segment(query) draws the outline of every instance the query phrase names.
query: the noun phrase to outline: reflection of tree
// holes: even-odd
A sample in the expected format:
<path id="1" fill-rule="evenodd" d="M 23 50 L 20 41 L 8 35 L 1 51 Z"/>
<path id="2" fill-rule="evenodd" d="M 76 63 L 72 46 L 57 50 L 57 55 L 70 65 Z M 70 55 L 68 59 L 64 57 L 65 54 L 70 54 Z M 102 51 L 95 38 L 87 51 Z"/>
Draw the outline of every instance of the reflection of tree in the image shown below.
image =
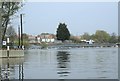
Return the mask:
<path id="1" fill-rule="evenodd" d="M 1 70 L 0 75 L 0 79 L 4 80 L 15 79 L 14 75 L 15 71 L 15 69 L 16 65 L 20 65 L 19 66 L 18 72 L 19 70 L 20 72 L 19 76 L 20 74 L 22 78 L 23 76 L 22 77 L 23 73 L 23 65 L 24 59 L 22 58 L 1 58 L 0 60 L 2 60 L 2 65 L 0 65 L 0 72 Z"/>
<path id="2" fill-rule="evenodd" d="M 58 51 L 57 55 L 58 67 L 58 73 L 60 76 L 61 77 L 65 78 L 64 77 L 64 76 L 68 76 L 69 72 L 70 74 L 69 69 L 69 64 L 70 60 L 69 57 L 70 59 L 69 55 L 70 55 L 68 52 L 64 51 Z"/>
<path id="3" fill-rule="evenodd" d="M 1 76 L 2 70 L 0 66 L 0 81 L 2 80 L 2 74 Z"/>

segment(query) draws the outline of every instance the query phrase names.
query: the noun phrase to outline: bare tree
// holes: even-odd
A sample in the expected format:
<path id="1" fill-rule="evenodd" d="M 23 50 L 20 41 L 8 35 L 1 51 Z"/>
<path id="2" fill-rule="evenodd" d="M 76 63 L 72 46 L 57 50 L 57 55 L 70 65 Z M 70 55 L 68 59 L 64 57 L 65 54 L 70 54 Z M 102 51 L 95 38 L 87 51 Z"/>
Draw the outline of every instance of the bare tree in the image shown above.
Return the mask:
<path id="1" fill-rule="evenodd" d="M 10 39 L 12 43 L 15 39 L 17 35 L 14 28 L 11 26 L 9 27 L 8 27 L 6 31 L 6 34 Z"/>
<path id="2" fill-rule="evenodd" d="M 8 25 L 9 24 L 10 24 L 11 17 L 23 6 L 22 2 L 9 2 L 5 1 L 0 3 L 2 4 L 0 5 L 2 10 L 3 15 L 2 16 L 2 42 L 4 40 L 6 32 Z"/>

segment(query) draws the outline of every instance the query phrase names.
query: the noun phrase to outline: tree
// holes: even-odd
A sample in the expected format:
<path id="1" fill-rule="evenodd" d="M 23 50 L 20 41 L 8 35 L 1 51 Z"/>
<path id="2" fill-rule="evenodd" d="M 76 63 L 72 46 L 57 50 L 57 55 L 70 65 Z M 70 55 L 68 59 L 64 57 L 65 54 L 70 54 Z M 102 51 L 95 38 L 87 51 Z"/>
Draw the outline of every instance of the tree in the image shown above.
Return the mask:
<path id="1" fill-rule="evenodd" d="M 120 43 L 120 36 L 118 36 L 118 43 Z"/>
<path id="2" fill-rule="evenodd" d="M 70 40 L 72 40 L 72 42 L 76 43 L 80 43 L 80 36 L 72 36 L 74 35 L 70 36 Z"/>
<path id="3" fill-rule="evenodd" d="M 24 46 L 28 46 L 29 45 L 29 41 L 28 43 L 29 39 L 29 38 L 27 34 L 25 33 L 23 33 L 23 44 Z"/>
<path id="4" fill-rule="evenodd" d="M 95 38 L 96 42 L 101 43 L 108 43 L 110 36 L 106 31 L 102 30 L 97 30 L 95 34 Z"/>
<path id="5" fill-rule="evenodd" d="M 6 34 L 10 39 L 11 43 L 12 42 L 16 39 L 17 35 L 14 28 L 11 26 L 7 28 Z"/>
<path id="6" fill-rule="evenodd" d="M 112 43 L 117 43 L 118 42 L 117 37 L 115 33 L 111 33 L 113 34 L 110 36 L 109 42 Z"/>
<path id="7" fill-rule="evenodd" d="M 0 7 L 2 11 L 2 30 L 3 28 L 2 36 L 2 40 L 4 40 L 6 32 L 8 25 L 9 24 L 10 24 L 11 17 L 23 6 L 22 2 L 9 2 L 6 0 L 3 2 L 2 1 Z"/>
<path id="8" fill-rule="evenodd" d="M 95 40 L 95 34 L 93 34 L 89 37 L 93 40 Z"/>
<path id="9" fill-rule="evenodd" d="M 84 33 L 81 37 L 82 39 L 89 40 L 91 39 L 90 35 L 88 33 Z"/>
<path id="10" fill-rule="evenodd" d="M 69 40 L 70 38 L 70 33 L 68 29 L 66 24 L 64 23 L 60 23 L 58 26 L 57 31 L 57 35 L 56 33 L 57 40 L 61 40 L 63 43 L 65 40 Z"/>
<path id="11" fill-rule="evenodd" d="M 28 35 L 25 33 L 23 33 L 23 38 L 24 40 L 28 40 Z"/>

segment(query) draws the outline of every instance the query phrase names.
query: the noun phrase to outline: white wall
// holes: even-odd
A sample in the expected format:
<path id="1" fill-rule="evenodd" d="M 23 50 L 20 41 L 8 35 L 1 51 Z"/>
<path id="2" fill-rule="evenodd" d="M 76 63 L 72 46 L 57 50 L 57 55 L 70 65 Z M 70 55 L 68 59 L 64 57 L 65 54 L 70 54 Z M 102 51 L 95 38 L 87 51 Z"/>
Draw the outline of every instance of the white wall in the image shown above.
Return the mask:
<path id="1" fill-rule="evenodd" d="M 41 43 L 42 42 L 54 42 L 56 40 L 54 39 L 42 39 Z"/>

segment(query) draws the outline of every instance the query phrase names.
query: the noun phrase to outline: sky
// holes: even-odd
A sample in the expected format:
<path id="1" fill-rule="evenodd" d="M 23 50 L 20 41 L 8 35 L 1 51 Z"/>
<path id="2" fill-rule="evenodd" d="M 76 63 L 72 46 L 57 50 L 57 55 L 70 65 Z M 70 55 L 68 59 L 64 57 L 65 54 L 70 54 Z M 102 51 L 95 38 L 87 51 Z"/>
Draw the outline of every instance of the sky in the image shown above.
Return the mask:
<path id="1" fill-rule="evenodd" d="M 24 0 L 22 1 L 35 2 L 118 2 L 120 0 Z"/>
<path id="2" fill-rule="evenodd" d="M 95 30 L 104 30 L 110 34 L 114 32 L 117 34 L 118 32 L 118 3 L 116 2 L 26 2 L 23 8 L 22 14 L 23 13 L 25 14 L 23 18 L 24 22 L 23 25 L 24 29 L 23 27 L 25 33 L 33 35 L 37 35 L 43 33 L 49 33 L 56 34 L 57 26 L 58 28 L 59 23 L 64 23 L 68 26 L 67 27 L 72 35 L 81 35 L 88 31 L 89 34 L 93 34 L 97 31 Z"/>

